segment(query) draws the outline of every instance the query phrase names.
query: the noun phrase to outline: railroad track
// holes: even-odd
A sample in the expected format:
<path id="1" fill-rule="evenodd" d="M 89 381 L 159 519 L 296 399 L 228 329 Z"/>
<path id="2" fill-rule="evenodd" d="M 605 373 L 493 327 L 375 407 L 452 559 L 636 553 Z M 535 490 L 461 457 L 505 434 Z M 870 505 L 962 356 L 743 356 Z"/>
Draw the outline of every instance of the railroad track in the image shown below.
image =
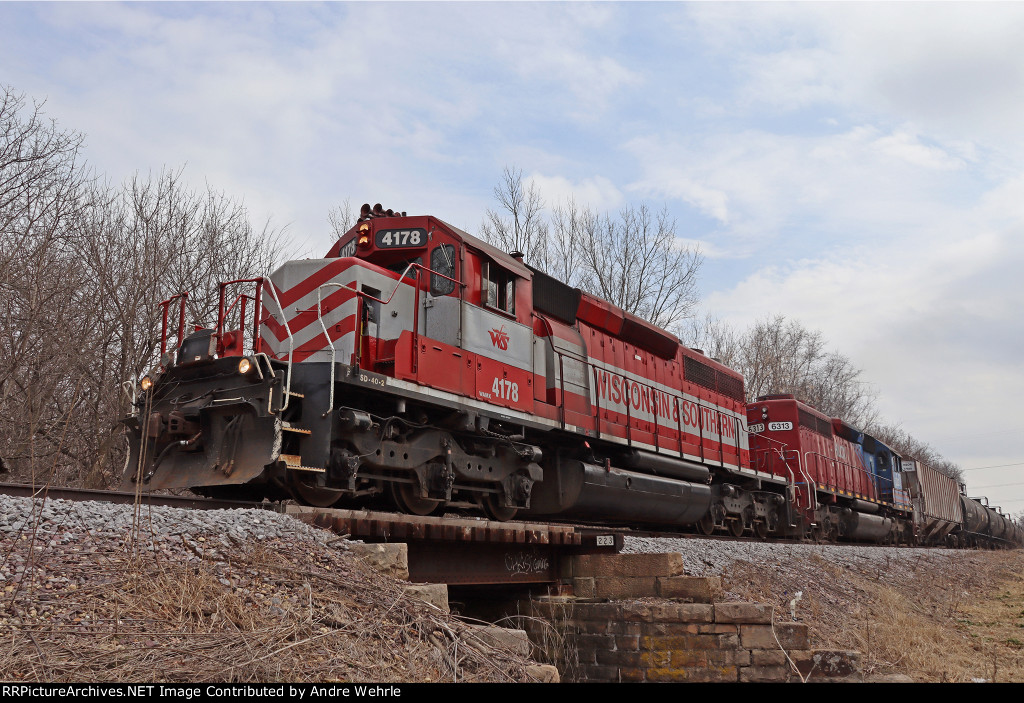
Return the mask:
<path id="1" fill-rule="evenodd" d="M 35 497 L 76 501 L 95 501 L 122 504 L 134 504 L 138 502 L 144 505 L 160 506 L 207 510 L 241 508 L 265 509 L 279 511 L 279 504 L 237 501 L 190 496 L 160 495 L 147 493 L 141 494 L 109 490 L 83 489 L 11 483 L 0 483 L 0 494 L 18 497 Z"/>
<path id="2" fill-rule="evenodd" d="M 189 496 L 164 495 L 93 489 L 80 489 L 11 483 L 0 483 L 0 494 L 21 497 L 41 497 L 77 501 L 97 501 L 121 504 L 133 504 L 138 501 L 145 505 L 162 506 L 205 510 L 228 509 L 261 509 L 279 512 L 290 512 L 283 503 L 241 501 Z M 748 542 L 752 538 L 746 537 L 737 538 L 726 534 L 704 535 L 692 532 L 657 529 L 640 529 L 620 526 L 554 522 L 529 522 L 530 530 L 560 530 L 569 527 L 582 536 L 582 540 L 574 543 L 593 546 L 598 535 L 615 535 L 616 548 L 621 548 L 623 537 L 670 538 L 681 538 L 728 542 Z M 374 514 L 374 527 L 364 527 L 362 533 L 354 536 L 358 538 L 397 537 L 412 533 L 412 528 L 402 528 L 404 523 L 415 524 L 417 517 L 394 514 Z M 450 534 L 453 529 L 461 529 L 466 523 L 466 517 L 449 515 L 429 520 L 438 524 L 437 535 Z M 520 520 L 506 523 L 488 523 L 492 525 L 505 525 L 514 533 L 525 525 Z M 772 543 L 793 544 L 809 543 L 804 540 L 773 538 Z M 382 527 L 382 518 L 389 518 L 390 527 Z M 837 544 L 855 544 L 866 547 L 870 544 L 840 542 Z M 369 515 L 367 511 L 343 511 L 355 514 L 363 513 Z"/>

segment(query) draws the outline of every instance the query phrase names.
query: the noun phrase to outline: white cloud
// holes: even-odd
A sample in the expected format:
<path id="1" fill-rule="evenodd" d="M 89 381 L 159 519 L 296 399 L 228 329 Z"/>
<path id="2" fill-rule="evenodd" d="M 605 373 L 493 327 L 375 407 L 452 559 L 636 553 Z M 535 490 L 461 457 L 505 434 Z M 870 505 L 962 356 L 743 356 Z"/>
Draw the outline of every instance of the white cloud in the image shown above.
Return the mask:
<path id="1" fill-rule="evenodd" d="M 916 135 L 903 131 L 898 131 L 893 134 L 878 138 L 872 145 L 882 153 L 893 158 L 902 160 L 914 165 L 937 170 L 954 170 L 964 167 L 964 162 L 960 159 L 952 156 L 947 152 L 940 148 L 923 144 Z"/>
<path id="2" fill-rule="evenodd" d="M 949 146 L 930 143 L 907 127 L 889 131 L 865 124 L 832 135 L 781 135 L 753 130 L 727 134 L 680 138 L 667 133 L 633 138 L 624 148 L 636 157 L 641 168 L 640 176 L 626 189 L 644 196 L 675 199 L 714 221 L 705 237 L 738 256 L 769 254 L 790 258 L 836 247 L 866 246 L 895 238 L 916 247 L 937 236 L 960 236 L 949 225 L 958 208 L 975 196 L 968 151 L 960 144 Z"/>
<path id="3" fill-rule="evenodd" d="M 524 179 L 534 184 L 545 199 L 548 210 L 573 201 L 579 206 L 589 208 L 598 212 L 613 212 L 625 202 L 620 190 L 607 178 L 602 176 L 593 176 L 575 182 L 564 176 L 546 176 L 539 173 L 533 173 Z"/>
<path id="4" fill-rule="evenodd" d="M 710 2 L 687 6 L 689 16 L 700 28 L 699 36 L 716 52 L 736 52 L 734 60 L 745 80 L 735 94 L 736 105 L 752 111 L 770 106 L 776 112 L 816 105 L 840 106 L 864 117 L 889 115 L 914 122 L 929 132 L 949 139 L 968 132 L 992 146 L 1009 141 L 1017 151 L 1024 146 L 1017 117 L 1024 108 L 1024 54 L 1019 49 L 1024 30 L 1024 5 L 1017 3 L 744 3 L 738 8 Z"/>
<path id="5" fill-rule="evenodd" d="M 591 122 L 599 118 L 615 95 L 625 88 L 643 83 L 642 76 L 610 55 L 601 40 L 589 41 L 591 37 L 617 31 L 613 21 L 618 12 L 614 9 L 570 5 L 565 7 L 541 4 L 523 6 L 522 20 L 510 27 L 506 24 L 500 38 L 494 45 L 494 57 L 542 92 L 556 95 L 561 90 L 569 100 L 557 99 L 553 107 L 568 110 L 574 118 L 584 122 Z M 581 32 L 580 24 L 587 29 L 586 33 Z"/>

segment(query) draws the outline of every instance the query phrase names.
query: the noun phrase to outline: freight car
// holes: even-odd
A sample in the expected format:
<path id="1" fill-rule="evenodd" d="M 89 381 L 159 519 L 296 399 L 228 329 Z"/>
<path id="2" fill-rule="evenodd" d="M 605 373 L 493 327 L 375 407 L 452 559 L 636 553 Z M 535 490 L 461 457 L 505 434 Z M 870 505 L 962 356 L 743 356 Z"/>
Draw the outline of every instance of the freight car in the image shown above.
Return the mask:
<path id="1" fill-rule="evenodd" d="M 994 548 L 1020 546 L 1024 545 L 1024 534 L 1019 527 L 1000 511 L 989 506 L 987 498 L 973 498 L 962 494 L 960 498 L 964 520 L 952 534 L 952 546 L 976 548 L 981 547 Z"/>
<path id="2" fill-rule="evenodd" d="M 945 544 L 956 547 L 959 539 L 958 535 L 964 522 L 963 497 L 956 480 L 922 463 L 906 457 L 902 462 L 902 471 L 907 483 L 912 502 L 919 543 L 929 546 Z"/>
<path id="3" fill-rule="evenodd" d="M 426 515 L 454 508 L 476 508 L 504 521 L 520 514 L 664 525 L 695 525 L 699 531 L 882 539 L 913 533 L 912 508 L 897 481 L 896 456 L 839 423 L 832 444 L 802 431 L 804 413 L 822 430 L 834 422 L 790 398 L 771 398 L 748 408 L 741 375 L 679 342 L 676 337 L 586 292 L 568 286 L 442 220 L 364 206 L 358 223 L 322 258 L 286 262 L 269 277 L 221 282 L 217 321 L 207 328 L 185 329 L 186 292 L 164 301 L 160 364 L 143 381 L 128 424 L 129 452 L 124 484 L 152 489 L 187 487 L 205 494 L 297 499 L 321 507 L 344 501 L 386 501 L 403 511 Z M 842 456 L 883 481 L 865 481 Z"/>

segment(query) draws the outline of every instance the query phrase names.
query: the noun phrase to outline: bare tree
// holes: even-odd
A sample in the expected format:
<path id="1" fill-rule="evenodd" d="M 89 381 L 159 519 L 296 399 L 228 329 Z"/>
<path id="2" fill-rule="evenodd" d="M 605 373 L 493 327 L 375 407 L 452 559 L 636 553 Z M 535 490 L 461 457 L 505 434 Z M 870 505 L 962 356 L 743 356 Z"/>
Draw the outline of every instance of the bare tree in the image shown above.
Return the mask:
<path id="1" fill-rule="evenodd" d="M 893 449 L 902 456 L 914 459 L 933 468 L 941 473 L 951 477 L 962 483 L 964 479 L 962 468 L 957 464 L 944 458 L 934 447 L 915 438 L 898 424 L 885 424 L 875 421 L 864 430 Z"/>
<path id="2" fill-rule="evenodd" d="M 84 137 L 76 132 L 59 129 L 54 121 L 45 119 L 42 103 L 33 103 L 30 109 L 26 108 L 25 97 L 7 86 L 0 86 L 0 245 L 0 271 L 9 271 L 11 262 L 25 253 L 48 248 L 65 233 L 68 218 L 79 204 L 79 192 L 88 178 L 80 163 L 80 152 Z"/>
<path id="3" fill-rule="evenodd" d="M 544 205 L 543 199 L 533 183 L 524 184 L 521 169 L 505 167 L 502 182 L 494 188 L 494 195 L 503 211 L 486 210 L 486 219 L 480 228 L 483 237 L 505 251 L 523 253 L 527 261 L 538 260 L 538 264 L 547 258 L 547 243 L 548 227 L 541 215 Z"/>
<path id="4" fill-rule="evenodd" d="M 357 219 L 349 198 L 346 198 L 342 204 L 331 209 L 328 213 L 328 218 L 333 235 L 337 239 L 341 237 L 348 232 L 351 227 L 355 225 Z"/>
<path id="5" fill-rule="evenodd" d="M 1011 515 L 1011 519 L 1020 529 L 1024 529 L 1024 509 L 1023 509 Z"/>
<path id="6" fill-rule="evenodd" d="M 741 333 L 709 313 L 703 317 L 689 320 L 683 331 L 682 340 L 689 346 L 698 348 L 745 375 L 748 403 L 762 395 L 774 393 L 790 393 L 830 416 L 840 418 L 878 439 L 901 455 L 916 459 L 960 481 L 964 480 L 961 467 L 945 458 L 931 446 L 915 438 L 897 424 L 886 424 L 879 419 L 875 404 L 876 395 L 849 358 L 837 352 L 826 350 L 827 344 L 821 332 L 809 330 L 796 321 L 778 315 L 760 320 Z"/>
<path id="7" fill-rule="evenodd" d="M 586 273 L 583 267 L 584 256 L 583 252 L 584 244 L 598 224 L 598 218 L 591 210 L 578 206 L 575 200 L 571 199 L 567 202 L 557 205 L 552 212 L 551 235 L 545 248 L 537 253 L 537 257 L 531 264 L 571 286 L 578 287 L 586 285 Z"/>
<path id="8" fill-rule="evenodd" d="M 676 238 L 676 222 L 670 218 L 666 207 L 655 216 L 646 204 L 623 207 L 615 220 L 606 214 L 598 221 L 597 226 L 587 230 L 584 237 L 583 258 L 586 273 L 584 287 L 625 310 L 663 328 L 672 327 L 690 315 L 697 302 L 696 279 L 703 259 L 698 251 L 681 245 Z"/>
<path id="9" fill-rule="evenodd" d="M 708 313 L 701 317 L 689 317 L 680 328 L 680 337 L 684 344 L 698 350 L 728 366 L 735 369 L 738 365 L 737 358 L 739 351 L 738 333 L 732 326 Z"/>
<path id="10" fill-rule="evenodd" d="M 542 216 L 544 201 L 534 183 L 524 183 L 521 170 L 506 167 L 501 185 L 493 189 L 502 211 L 488 210 L 480 231 L 484 238 L 505 251 L 522 251 L 527 262 L 571 285 L 579 287 L 661 327 L 671 328 L 691 314 L 697 300 L 697 278 L 702 261 L 699 251 L 682 245 L 676 237 L 676 223 L 665 208 L 655 215 L 646 204 L 624 207 L 614 217 L 608 214 L 601 215 L 570 200 L 554 207 L 550 225 Z"/>
<path id="11" fill-rule="evenodd" d="M 875 392 L 849 358 L 835 351 L 829 351 L 823 333 L 806 328 L 798 322 L 779 315 L 760 320 L 741 333 L 707 314 L 703 319 L 693 320 L 683 330 L 683 343 L 701 349 L 744 375 L 748 402 L 767 394 L 790 393 L 828 415 L 841 418 L 858 427 L 865 427 L 876 420 Z"/>
<path id="12" fill-rule="evenodd" d="M 78 400 L 77 385 L 67 367 L 76 347 L 69 342 L 81 338 L 86 324 L 67 291 L 81 281 L 82 273 L 74 264 L 69 238 L 74 217 L 83 205 L 83 190 L 89 178 L 80 161 L 82 134 L 60 129 L 53 120 L 46 120 L 40 102 L 28 107 L 24 97 L 5 87 L 0 88 L 0 455 L 9 471 L 16 475 L 21 467 L 35 468 L 61 451 L 59 438 Z M 52 334 L 56 325 L 64 328 L 64 338 Z"/>
<path id="13" fill-rule="evenodd" d="M 145 178 L 137 176 L 119 189 L 90 178 L 81 161 L 82 136 L 45 119 L 38 103 L 28 107 L 24 98 L 5 88 L 0 93 L 0 462 L 14 479 L 51 480 L 61 484 L 106 483 L 120 469 L 117 452 L 103 460 L 104 438 L 127 409 L 128 398 L 121 391 L 122 381 L 133 381 L 156 361 L 160 327 L 159 302 L 182 290 L 190 290 L 189 321 L 213 323 L 218 280 L 250 277 L 267 271 L 278 255 L 277 232 L 253 229 L 243 206 L 215 190 L 196 191 L 184 185 L 180 169 Z"/>

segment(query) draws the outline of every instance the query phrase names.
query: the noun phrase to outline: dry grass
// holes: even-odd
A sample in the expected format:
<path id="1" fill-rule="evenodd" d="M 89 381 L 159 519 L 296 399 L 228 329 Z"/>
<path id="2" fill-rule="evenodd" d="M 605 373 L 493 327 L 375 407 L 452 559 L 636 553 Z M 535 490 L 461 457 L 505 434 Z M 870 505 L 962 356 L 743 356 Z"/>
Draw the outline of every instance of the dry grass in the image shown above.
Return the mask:
<path id="1" fill-rule="evenodd" d="M 763 564 L 737 563 L 723 575 L 726 586 L 733 596 L 777 604 L 788 617 L 796 592 L 803 592 L 795 608 L 797 618 L 809 624 L 814 648 L 860 650 L 866 673 L 904 673 L 921 682 L 967 682 L 978 680 L 1024 683 L 1024 552 L 942 552 L 937 559 L 901 559 L 898 549 L 892 558 L 856 567 L 828 563 L 818 555 L 801 563 Z"/>
<path id="2" fill-rule="evenodd" d="M 227 559 L 186 544 L 184 548 L 133 549 L 139 543 L 30 546 L 32 539 L 0 539 L 0 556 L 9 575 L 0 597 L 0 680 L 62 682 L 160 682 L 371 681 L 376 682 L 471 681 L 525 681 L 527 660 L 480 641 L 466 625 L 433 607 L 405 596 L 400 583 L 374 572 L 340 549 L 312 549 L 300 543 L 238 545 Z"/>

